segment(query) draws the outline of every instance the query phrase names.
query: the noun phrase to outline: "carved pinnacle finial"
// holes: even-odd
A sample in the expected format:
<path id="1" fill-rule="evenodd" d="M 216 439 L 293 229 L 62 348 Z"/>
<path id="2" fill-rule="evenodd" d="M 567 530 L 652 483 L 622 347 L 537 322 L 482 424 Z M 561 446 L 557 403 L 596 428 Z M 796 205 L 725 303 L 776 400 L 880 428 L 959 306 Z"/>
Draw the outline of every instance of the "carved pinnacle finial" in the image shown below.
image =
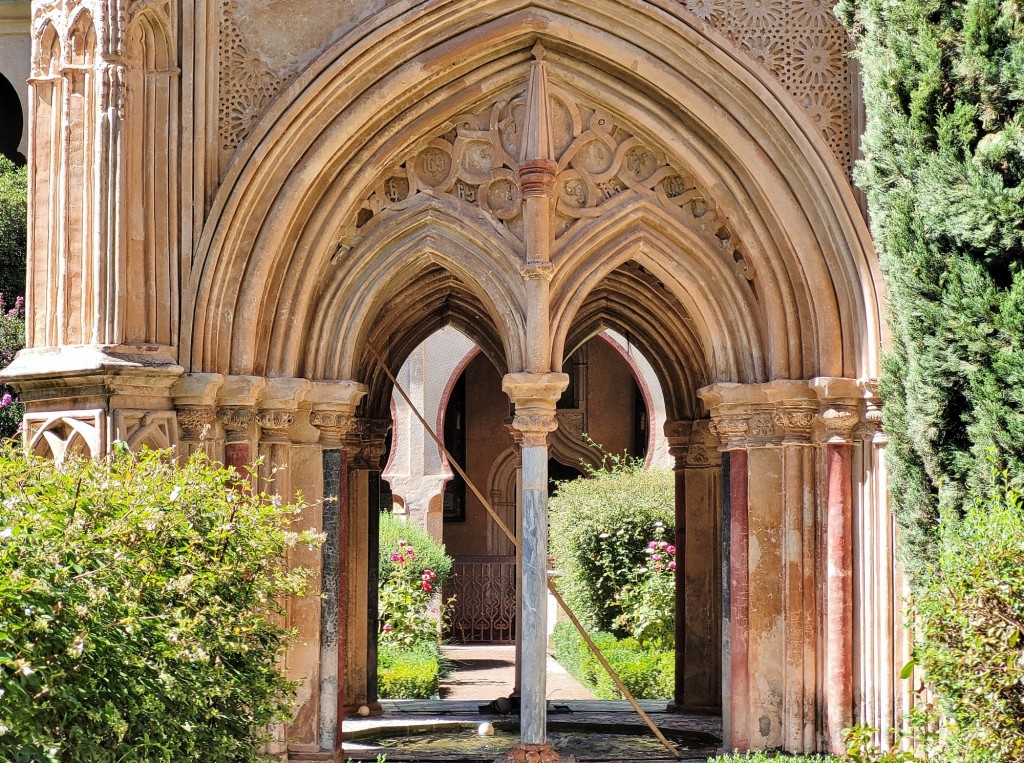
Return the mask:
<path id="1" fill-rule="evenodd" d="M 531 65 L 526 94 L 525 132 L 520 160 L 525 163 L 540 162 L 554 162 L 552 129 L 550 120 L 547 73 L 544 47 L 538 42 L 533 49 L 534 60 Z"/>

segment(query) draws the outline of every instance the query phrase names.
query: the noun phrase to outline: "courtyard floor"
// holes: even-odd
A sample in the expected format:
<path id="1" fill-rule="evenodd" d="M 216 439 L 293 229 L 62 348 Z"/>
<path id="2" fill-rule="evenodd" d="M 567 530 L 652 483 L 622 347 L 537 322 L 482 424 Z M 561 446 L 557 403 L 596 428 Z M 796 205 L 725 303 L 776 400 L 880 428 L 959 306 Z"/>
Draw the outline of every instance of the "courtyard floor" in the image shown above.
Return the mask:
<path id="1" fill-rule="evenodd" d="M 480 711 L 488 702 L 511 691 L 514 679 L 514 647 L 445 647 L 445 651 L 457 668 L 442 685 L 441 700 L 383 700 L 384 715 L 372 718 L 348 718 L 344 721 L 345 757 L 354 761 L 376 761 L 379 754 L 385 754 L 388 761 L 426 763 L 489 763 L 500 757 L 503 748 L 514 742 L 517 715 L 505 716 Z M 626 701 L 599 701 L 550 657 L 548 667 L 549 729 L 553 745 L 579 763 L 649 763 L 676 760 L 660 745 Z M 678 745 L 684 761 L 705 761 L 720 749 L 721 721 L 716 717 L 667 713 L 665 701 L 641 701 L 641 705 L 659 727 Z M 488 721 L 498 729 L 498 735 L 489 739 L 477 736 L 477 726 Z"/>

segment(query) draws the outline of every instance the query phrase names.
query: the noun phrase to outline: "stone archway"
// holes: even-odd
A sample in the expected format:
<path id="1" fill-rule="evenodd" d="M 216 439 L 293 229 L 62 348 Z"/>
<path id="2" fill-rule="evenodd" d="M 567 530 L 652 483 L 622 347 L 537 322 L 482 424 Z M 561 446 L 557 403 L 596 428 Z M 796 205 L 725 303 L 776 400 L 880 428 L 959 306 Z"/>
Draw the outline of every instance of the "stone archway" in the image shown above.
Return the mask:
<path id="1" fill-rule="evenodd" d="M 866 226 L 841 164 L 803 105 L 735 43 L 670 0 L 484 0 L 475 4 L 403 0 L 348 31 L 283 88 L 236 153 L 208 207 L 202 168 L 193 168 L 194 196 L 184 193 L 188 255 L 179 257 L 174 236 L 132 210 L 117 177 L 119 150 L 91 95 L 111 93 L 96 77 L 120 36 L 101 34 L 84 10 L 56 25 L 41 19 L 33 98 L 54 118 L 36 131 L 62 125 L 60 61 L 71 54 L 86 97 L 71 104 L 103 129 L 73 136 L 90 156 L 111 158 L 89 200 L 69 248 L 50 244 L 49 223 L 78 214 L 64 207 L 38 227 L 32 348 L 6 374 L 27 399 L 30 442 L 69 437 L 70 422 L 90 422 L 97 452 L 160 420 L 149 433 L 177 431 L 183 451 L 204 449 L 229 463 L 291 464 L 274 489 L 330 498 L 304 518 L 339 541 L 322 556 L 296 558 L 322 568 L 325 599 L 293 603 L 290 616 L 300 632 L 287 669 L 303 682 L 298 713 L 289 731 L 297 754 L 335 755 L 346 677 L 337 664 L 359 651 L 338 634 L 369 627 L 360 609 L 371 564 L 362 548 L 350 545 L 368 505 L 391 387 L 375 353 L 393 370 L 436 325 L 456 325 L 502 370 L 523 442 L 523 514 L 530 514 L 527 601 L 542 594 L 548 444 L 565 353 L 604 326 L 625 330 L 643 346 L 666 390 L 678 494 L 713 512 L 728 540 L 722 630 L 722 703 L 728 746 L 814 750 L 836 745 L 841 727 L 876 716 L 853 695 L 893 695 L 892 651 L 860 652 L 851 617 L 859 601 L 863 628 L 892 621 L 892 595 L 877 602 L 852 583 L 851 550 L 875 544 L 883 557 L 862 557 L 891 571 L 891 549 L 852 518 L 870 513 L 879 528 L 888 522 L 873 385 L 882 335 L 878 274 Z M 143 4 L 124 60 L 135 88 L 159 96 L 114 115 L 140 156 L 180 138 L 166 104 L 176 103 L 169 30 L 153 5 Z M 524 742 L 544 742 L 542 683 L 533 667 L 524 700 Z M 111 241 L 109 253 L 89 249 L 122 213 L 158 245 L 162 260 L 135 240 Z M 178 183 L 137 158 L 125 163 L 150 189 Z M 58 161 L 38 154 L 37 173 L 59 177 Z M 59 261 L 68 279 L 46 280 Z M 362 700 L 372 701 L 372 687 L 361 677 Z"/>

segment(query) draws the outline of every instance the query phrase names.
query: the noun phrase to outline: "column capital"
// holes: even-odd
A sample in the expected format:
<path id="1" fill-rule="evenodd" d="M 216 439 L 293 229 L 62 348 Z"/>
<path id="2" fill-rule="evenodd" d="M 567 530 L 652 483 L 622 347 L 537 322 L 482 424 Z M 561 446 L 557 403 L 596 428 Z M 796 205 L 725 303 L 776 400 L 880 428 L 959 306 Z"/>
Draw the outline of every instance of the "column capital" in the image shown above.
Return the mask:
<path id="1" fill-rule="evenodd" d="M 382 419 L 360 418 L 357 422 L 357 426 L 350 432 L 346 445 L 350 455 L 350 464 L 351 468 L 375 471 L 380 468 L 379 463 L 384 453 L 387 432 L 391 425 L 391 419 Z"/>
<path id="2" fill-rule="evenodd" d="M 225 380 L 221 374 L 189 373 L 180 377 L 171 388 L 171 397 L 176 410 L 177 423 L 183 439 L 189 441 L 199 441 L 210 435 L 210 430 L 216 425 L 216 397 Z"/>
<path id="3" fill-rule="evenodd" d="M 718 437 L 712 430 L 712 421 L 708 419 L 698 419 L 694 420 L 667 420 L 664 429 L 670 453 L 675 460 L 675 469 L 716 466 L 721 463 Z"/>
<path id="4" fill-rule="evenodd" d="M 721 450 L 784 445 L 808 445 L 812 443 L 811 433 L 819 408 L 818 395 L 808 381 L 778 380 L 773 382 L 754 384 L 715 384 L 697 391 L 711 413 L 712 429 L 722 441 Z"/>
<path id="5" fill-rule="evenodd" d="M 365 385 L 352 381 L 313 381 L 306 399 L 311 403 L 310 424 L 318 429 L 322 446 L 329 449 L 341 449 L 349 435 L 358 423 L 354 413 L 368 390 Z"/>
<path id="6" fill-rule="evenodd" d="M 303 401 L 310 391 L 311 384 L 308 380 L 299 378 L 271 378 L 266 380 L 259 403 L 257 421 L 261 429 L 261 440 L 268 442 L 290 442 L 289 431 L 295 422 L 299 403 Z"/>
<path id="7" fill-rule="evenodd" d="M 857 380 L 839 377 L 817 377 L 810 382 L 819 395 L 821 408 L 820 420 L 823 426 L 826 444 L 848 444 L 852 442 L 855 429 L 861 420 L 860 413 L 861 403 L 865 396 L 864 384 Z"/>
<path id="8" fill-rule="evenodd" d="M 824 427 L 827 444 L 848 444 L 852 442 L 854 430 L 860 421 L 857 404 L 849 403 L 825 402 L 820 418 Z"/>
<path id="9" fill-rule="evenodd" d="M 229 440 L 245 439 L 252 434 L 253 426 L 256 422 L 256 406 L 234 405 L 222 405 L 217 408 L 216 417 L 225 430 Z"/>
<path id="10" fill-rule="evenodd" d="M 548 434 L 557 429 L 556 404 L 569 383 L 569 377 L 562 373 L 511 373 L 503 378 L 502 388 L 515 406 L 515 416 L 511 426 L 523 434 L 523 446 L 544 445 Z"/>

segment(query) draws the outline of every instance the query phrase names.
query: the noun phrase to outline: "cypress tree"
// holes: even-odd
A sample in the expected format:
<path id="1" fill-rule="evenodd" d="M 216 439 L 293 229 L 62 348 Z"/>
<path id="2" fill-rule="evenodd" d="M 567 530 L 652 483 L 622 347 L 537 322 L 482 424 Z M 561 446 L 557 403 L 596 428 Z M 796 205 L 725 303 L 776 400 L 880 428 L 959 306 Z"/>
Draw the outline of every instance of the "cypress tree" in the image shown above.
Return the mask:
<path id="1" fill-rule="evenodd" d="M 886 279 L 892 344 L 885 359 L 882 386 L 885 428 L 889 435 L 890 480 L 894 510 L 902 529 L 903 557 L 911 572 L 930 561 L 939 507 L 960 508 L 969 489 L 987 490 L 993 473 L 990 457 L 1017 476 L 1024 474 L 1024 133 L 1024 0 L 842 0 L 836 7 L 856 41 L 863 72 L 867 125 L 856 181 L 867 193 L 875 242 Z"/>

